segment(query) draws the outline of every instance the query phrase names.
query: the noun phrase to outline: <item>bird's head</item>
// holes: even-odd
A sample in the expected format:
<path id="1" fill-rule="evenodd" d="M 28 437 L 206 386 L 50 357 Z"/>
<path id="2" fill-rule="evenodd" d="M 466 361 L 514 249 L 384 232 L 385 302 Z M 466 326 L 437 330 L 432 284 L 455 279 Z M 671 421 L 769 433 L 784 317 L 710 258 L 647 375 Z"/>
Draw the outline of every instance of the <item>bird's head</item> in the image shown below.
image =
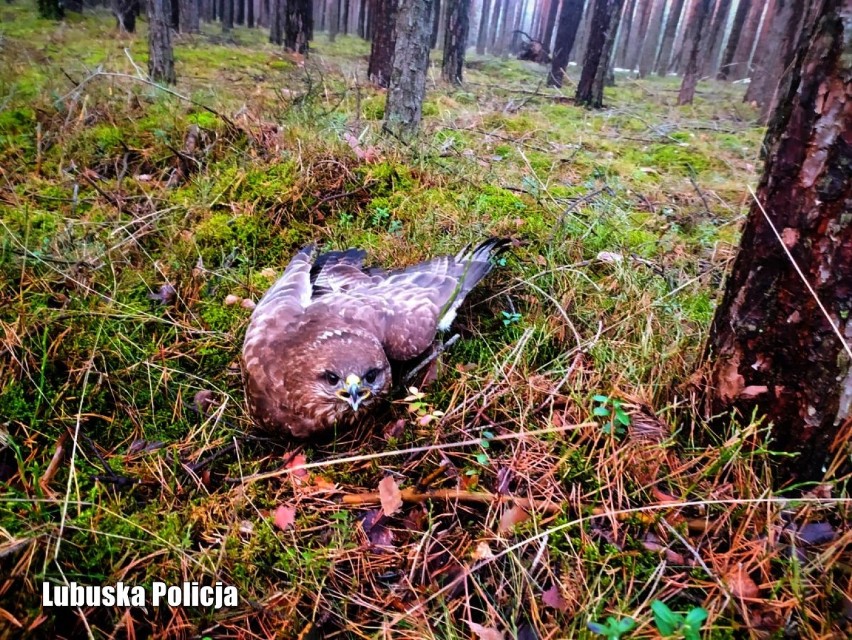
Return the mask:
<path id="1" fill-rule="evenodd" d="M 327 405 L 333 405 L 334 413 L 340 416 L 357 413 L 360 409 L 369 405 L 379 396 L 384 394 L 389 388 L 391 383 L 390 365 L 382 347 L 372 336 L 366 337 L 345 333 L 327 341 L 322 350 L 324 356 L 317 359 L 313 364 L 318 393 Z"/>

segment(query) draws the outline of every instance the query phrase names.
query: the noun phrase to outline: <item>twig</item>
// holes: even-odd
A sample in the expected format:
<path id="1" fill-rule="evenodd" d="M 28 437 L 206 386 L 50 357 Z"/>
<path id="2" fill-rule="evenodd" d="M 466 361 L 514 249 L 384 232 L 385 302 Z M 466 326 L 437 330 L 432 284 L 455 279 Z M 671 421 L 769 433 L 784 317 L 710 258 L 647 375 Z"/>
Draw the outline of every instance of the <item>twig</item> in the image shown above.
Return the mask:
<path id="1" fill-rule="evenodd" d="M 459 334 L 455 334 L 446 341 L 438 345 L 432 353 L 409 372 L 403 379 L 402 386 L 407 386 L 414 378 L 417 374 L 434 361 L 447 349 L 453 345 L 459 340 L 460 336 Z"/>
<path id="2" fill-rule="evenodd" d="M 605 191 L 610 196 L 614 195 L 611 188 L 607 185 L 604 186 L 577 199 L 562 212 L 556 222 L 548 240 L 548 244 L 552 244 L 564 221 L 567 216 L 581 205 L 586 203 L 592 200 Z"/>
<path id="3" fill-rule="evenodd" d="M 184 464 L 185 469 L 191 473 L 195 474 L 199 470 L 219 458 L 235 450 L 236 446 L 235 441 L 230 444 L 221 448 L 216 451 L 192 464 Z"/>
<path id="4" fill-rule="evenodd" d="M 560 513 L 565 503 L 546 500 L 533 500 L 526 498 L 514 496 L 502 496 L 486 492 L 474 492 L 455 489 L 437 489 L 423 492 L 419 492 L 413 488 L 401 489 L 400 496 L 404 503 L 421 503 L 429 500 L 456 501 L 483 504 L 491 504 L 495 502 L 510 502 L 526 510 L 553 514 Z M 370 493 L 348 494 L 342 496 L 342 504 L 353 506 L 377 503 L 381 502 L 379 492 L 368 492 Z"/>
<path id="5" fill-rule="evenodd" d="M 694 178 L 691 171 L 688 177 L 693 187 L 704 204 L 705 212 L 710 215 L 710 209 L 709 204 L 704 194 L 699 187 Z"/>

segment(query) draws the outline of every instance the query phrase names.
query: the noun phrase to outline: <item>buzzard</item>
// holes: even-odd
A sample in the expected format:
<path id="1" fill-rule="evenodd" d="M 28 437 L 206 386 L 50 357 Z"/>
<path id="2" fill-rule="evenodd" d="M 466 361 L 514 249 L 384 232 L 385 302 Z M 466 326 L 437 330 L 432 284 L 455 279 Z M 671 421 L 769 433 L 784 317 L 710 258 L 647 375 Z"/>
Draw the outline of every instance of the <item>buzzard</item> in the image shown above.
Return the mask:
<path id="1" fill-rule="evenodd" d="M 305 247 L 296 254 L 278 281 L 267 291 L 253 311 L 243 346 L 243 369 L 248 407 L 255 421 L 266 430 L 304 438 L 347 422 L 392 388 L 390 361 L 405 362 L 423 354 L 432 344 L 438 331 L 448 329 L 465 297 L 491 269 L 494 258 L 507 249 L 511 241 L 492 237 L 473 248 L 467 247 L 454 256 L 440 256 L 403 269 L 388 271 L 363 268 L 366 251 L 354 249 L 328 252 L 318 256 L 314 246 Z"/>

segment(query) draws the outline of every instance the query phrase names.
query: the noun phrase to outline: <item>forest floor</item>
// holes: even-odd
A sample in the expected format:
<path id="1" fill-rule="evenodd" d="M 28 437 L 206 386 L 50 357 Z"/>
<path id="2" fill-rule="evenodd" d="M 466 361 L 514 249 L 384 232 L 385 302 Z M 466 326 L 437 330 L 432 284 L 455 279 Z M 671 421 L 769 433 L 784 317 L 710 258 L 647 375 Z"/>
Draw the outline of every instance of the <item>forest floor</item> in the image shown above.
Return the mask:
<path id="1" fill-rule="evenodd" d="M 60 24 L 37 19 L 33 7 L 3 4 L 0 18 L 0 628 L 36 636 L 291 637 L 497 638 L 610 637 L 842 637 L 852 617 L 849 509 L 833 484 L 775 488 L 770 429 L 758 419 L 709 430 L 693 380 L 716 302 L 759 171 L 762 130 L 738 85 L 702 81 L 694 106 L 675 107 L 678 78 L 618 79 L 600 112 L 574 108 L 570 95 L 542 87 L 546 68 L 474 55 L 463 88 L 445 86 L 431 69 L 421 140 L 409 147 L 381 135 L 384 94 L 364 81 L 369 45 L 355 37 L 318 35 L 309 59 L 284 54 L 259 30 L 236 29 L 226 38 L 214 25 L 176 40 L 178 86 L 167 91 L 147 83 L 145 24 L 135 36 L 119 36 L 108 14 L 72 15 Z M 512 236 L 517 245 L 465 307 L 434 383 L 398 396 L 368 424 L 329 442 L 303 445 L 264 438 L 252 431 L 243 400 L 238 354 L 251 307 L 302 244 L 364 248 L 379 266 L 401 266 L 491 235 Z M 197 582 L 236 585 L 241 602 L 234 608 L 41 608 L 41 582 L 107 584 L 120 580 L 135 584 Z M 383 516 L 377 490 L 385 476 L 385 493 L 401 488 L 407 503 Z"/>

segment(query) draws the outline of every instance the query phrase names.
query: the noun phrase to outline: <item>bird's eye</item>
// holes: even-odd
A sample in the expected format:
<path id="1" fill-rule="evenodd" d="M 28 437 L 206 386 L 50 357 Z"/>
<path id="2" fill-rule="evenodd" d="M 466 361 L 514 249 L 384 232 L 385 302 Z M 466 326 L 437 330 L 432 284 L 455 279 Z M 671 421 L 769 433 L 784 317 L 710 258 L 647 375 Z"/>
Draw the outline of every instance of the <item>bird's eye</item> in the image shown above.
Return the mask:
<path id="1" fill-rule="evenodd" d="M 327 370 L 324 375 L 325 379 L 328 384 L 333 386 L 338 384 L 340 377 L 336 374 Z"/>
<path id="2" fill-rule="evenodd" d="M 364 376 L 365 383 L 372 384 L 376 381 L 379 371 L 376 369 L 370 369 Z"/>

